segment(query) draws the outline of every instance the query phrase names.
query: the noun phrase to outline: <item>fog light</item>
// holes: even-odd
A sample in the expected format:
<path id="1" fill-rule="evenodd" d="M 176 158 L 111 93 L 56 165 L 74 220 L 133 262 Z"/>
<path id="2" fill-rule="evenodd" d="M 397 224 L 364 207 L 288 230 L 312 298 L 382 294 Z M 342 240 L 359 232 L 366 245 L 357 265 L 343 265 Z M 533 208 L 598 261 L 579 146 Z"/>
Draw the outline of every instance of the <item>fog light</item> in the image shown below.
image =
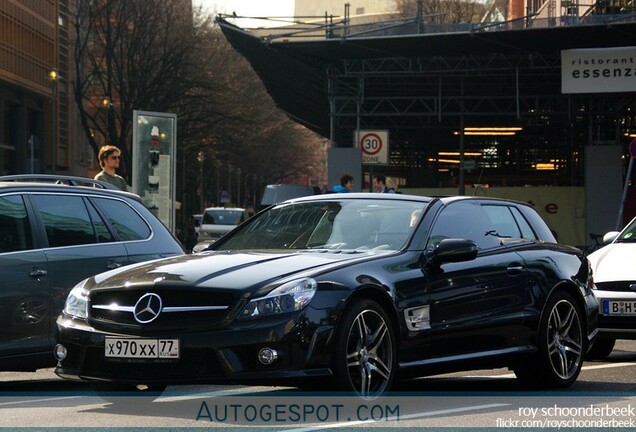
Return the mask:
<path id="1" fill-rule="evenodd" d="M 64 360 L 67 356 L 67 348 L 60 344 L 57 344 L 54 349 L 54 355 L 57 360 L 60 361 Z"/>
<path id="2" fill-rule="evenodd" d="M 277 360 L 278 356 L 278 354 L 276 350 L 269 348 L 264 348 L 259 351 L 258 355 L 258 359 L 261 363 L 265 365 L 269 365 L 273 363 Z"/>

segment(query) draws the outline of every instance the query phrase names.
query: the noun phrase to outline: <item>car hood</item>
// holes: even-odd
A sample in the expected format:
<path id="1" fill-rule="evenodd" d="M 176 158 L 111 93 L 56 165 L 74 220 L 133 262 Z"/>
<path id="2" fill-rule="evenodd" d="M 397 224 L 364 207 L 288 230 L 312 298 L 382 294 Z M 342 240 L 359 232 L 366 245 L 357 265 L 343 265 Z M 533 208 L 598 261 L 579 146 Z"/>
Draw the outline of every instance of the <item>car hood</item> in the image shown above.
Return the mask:
<path id="1" fill-rule="evenodd" d="M 634 266 L 634 256 L 636 256 L 636 243 L 612 243 L 590 254 L 588 258 L 592 266 L 594 281 L 596 282 L 636 280 L 636 266 Z"/>
<path id="2" fill-rule="evenodd" d="M 363 252 L 343 251 L 339 253 L 313 252 L 308 251 L 282 252 L 253 251 L 249 252 L 224 252 L 206 251 L 198 254 L 188 255 L 147 262 L 94 276 L 84 287 L 88 289 L 145 286 L 152 285 L 156 286 L 167 285 L 174 287 L 212 287 L 224 289 L 238 289 L 251 291 L 274 281 L 283 281 L 287 278 L 305 277 L 349 263 L 365 260 L 388 253 L 387 251 Z"/>

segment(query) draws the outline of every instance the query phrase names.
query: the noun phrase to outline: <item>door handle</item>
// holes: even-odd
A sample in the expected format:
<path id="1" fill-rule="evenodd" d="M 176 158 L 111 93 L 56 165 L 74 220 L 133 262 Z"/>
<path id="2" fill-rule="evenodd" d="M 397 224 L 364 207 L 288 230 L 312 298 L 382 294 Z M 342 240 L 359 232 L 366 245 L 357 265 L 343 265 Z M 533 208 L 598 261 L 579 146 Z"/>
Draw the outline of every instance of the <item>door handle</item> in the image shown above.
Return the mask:
<path id="1" fill-rule="evenodd" d="M 36 278 L 45 276 L 49 273 L 44 269 L 33 268 L 29 273 L 29 276 L 33 278 Z"/>
<path id="2" fill-rule="evenodd" d="M 526 270 L 525 269 L 523 266 L 519 265 L 512 265 L 508 267 L 507 266 L 506 273 L 512 276 L 518 275 Z"/>
<path id="3" fill-rule="evenodd" d="M 122 266 L 122 264 L 114 261 L 109 261 L 107 267 L 108 270 L 116 269 Z"/>

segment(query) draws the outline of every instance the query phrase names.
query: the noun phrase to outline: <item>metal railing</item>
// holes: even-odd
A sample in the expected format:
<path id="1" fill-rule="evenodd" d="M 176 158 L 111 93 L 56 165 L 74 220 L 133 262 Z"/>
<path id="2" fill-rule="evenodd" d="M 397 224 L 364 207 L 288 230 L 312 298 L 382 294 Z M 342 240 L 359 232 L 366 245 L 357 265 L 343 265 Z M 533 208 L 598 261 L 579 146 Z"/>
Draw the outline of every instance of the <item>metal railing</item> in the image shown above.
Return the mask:
<path id="1" fill-rule="evenodd" d="M 18 175 L 0 176 L 0 182 L 25 182 L 50 183 L 74 186 L 84 186 L 97 187 L 102 189 L 115 190 L 120 190 L 116 187 L 108 183 L 98 180 L 75 176 L 70 176 L 47 174 L 22 174 Z"/>
<path id="2" fill-rule="evenodd" d="M 636 22 L 636 13 L 620 13 L 618 14 L 603 14 L 579 16 L 571 15 L 565 15 L 556 17 L 540 18 L 535 14 L 526 16 L 511 20 L 498 22 L 460 23 L 427 23 L 420 17 L 399 18 L 369 23 L 352 24 L 347 20 L 338 20 L 334 21 L 327 19 L 322 23 L 318 22 L 307 22 L 295 21 L 293 25 L 278 27 L 246 29 L 258 34 L 264 41 L 304 39 L 348 39 L 366 37 L 379 37 L 422 34 L 461 33 L 503 31 L 574 26 L 594 26 Z M 233 16 L 221 14 L 217 17 L 224 20 L 234 18 Z M 268 20 L 265 16 L 257 19 Z"/>

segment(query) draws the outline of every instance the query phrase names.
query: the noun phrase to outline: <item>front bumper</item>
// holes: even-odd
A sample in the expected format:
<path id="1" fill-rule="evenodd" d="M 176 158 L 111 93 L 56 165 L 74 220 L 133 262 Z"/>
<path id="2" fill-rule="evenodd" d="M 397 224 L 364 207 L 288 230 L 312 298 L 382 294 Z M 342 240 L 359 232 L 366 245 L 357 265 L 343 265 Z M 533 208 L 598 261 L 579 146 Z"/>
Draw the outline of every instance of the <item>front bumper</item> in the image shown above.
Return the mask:
<path id="1" fill-rule="evenodd" d="M 597 290 L 593 293 L 597 299 L 599 304 L 598 308 L 599 312 L 598 321 L 599 338 L 626 339 L 636 339 L 636 311 L 629 315 L 617 315 L 611 314 L 608 310 L 604 310 L 604 301 L 622 301 L 636 303 L 636 292 Z"/>
<path id="2" fill-rule="evenodd" d="M 112 381 L 142 384 L 232 383 L 251 384 L 278 382 L 287 379 L 297 379 L 331 375 L 329 343 L 332 339 L 333 326 L 310 326 L 308 322 L 321 322 L 308 319 L 307 314 L 322 315 L 321 311 L 310 311 L 306 310 L 296 315 L 235 323 L 221 330 L 166 332 L 135 336 L 98 331 L 82 321 L 59 317 L 57 321 L 57 341 L 67 349 L 67 357 L 58 363 L 54 373 L 66 379 L 93 381 Z M 180 359 L 106 359 L 105 354 L 105 340 L 107 336 L 134 338 L 180 339 Z M 273 363 L 267 366 L 258 360 L 259 351 L 266 347 L 277 351 L 279 358 Z"/>

